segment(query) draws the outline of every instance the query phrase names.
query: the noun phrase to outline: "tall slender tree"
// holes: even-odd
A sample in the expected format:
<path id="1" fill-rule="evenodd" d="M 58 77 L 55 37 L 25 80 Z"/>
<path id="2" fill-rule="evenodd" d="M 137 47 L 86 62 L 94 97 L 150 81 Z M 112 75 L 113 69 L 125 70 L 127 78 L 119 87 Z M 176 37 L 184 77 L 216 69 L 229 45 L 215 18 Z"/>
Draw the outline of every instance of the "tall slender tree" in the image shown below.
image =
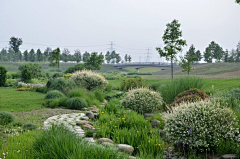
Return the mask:
<path id="1" fill-rule="evenodd" d="M 74 57 L 76 62 L 79 63 L 81 60 L 81 54 L 80 50 L 76 49 L 78 50 L 75 50 Z"/>
<path id="2" fill-rule="evenodd" d="M 84 62 L 88 61 L 86 60 L 90 58 L 90 52 L 89 54 L 86 50 L 85 53 L 83 55 L 83 62 Z"/>
<path id="3" fill-rule="evenodd" d="M 161 57 L 165 57 L 166 59 L 171 61 L 171 68 L 172 80 L 173 78 L 173 61 L 176 60 L 176 56 L 178 52 L 181 52 L 184 46 L 187 45 L 185 40 L 181 39 L 182 35 L 182 31 L 180 29 L 181 24 L 176 20 L 174 20 L 170 23 L 169 23 L 166 25 L 167 27 L 162 38 L 164 42 L 164 48 L 157 47 L 156 49 Z"/>
<path id="4" fill-rule="evenodd" d="M 125 61 L 126 63 L 128 60 L 128 55 L 126 53 L 124 57 Z"/>
<path id="5" fill-rule="evenodd" d="M 34 49 L 31 49 L 29 53 L 29 61 L 34 62 L 36 58 L 35 57 L 35 53 Z"/>
<path id="6" fill-rule="evenodd" d="M 62 53 L 62 55 L 63 59 L 62 59 L 65 63 L 69 61 L 69 59 L 70 51 L 66 48 L 65 48 Z"/>
<path id="7" fill-rule="evenodd" d="M 36 57 L 38 62 L 43 61 L 43 55 L 40 49 L 38 49 L 36 53 Z"/>

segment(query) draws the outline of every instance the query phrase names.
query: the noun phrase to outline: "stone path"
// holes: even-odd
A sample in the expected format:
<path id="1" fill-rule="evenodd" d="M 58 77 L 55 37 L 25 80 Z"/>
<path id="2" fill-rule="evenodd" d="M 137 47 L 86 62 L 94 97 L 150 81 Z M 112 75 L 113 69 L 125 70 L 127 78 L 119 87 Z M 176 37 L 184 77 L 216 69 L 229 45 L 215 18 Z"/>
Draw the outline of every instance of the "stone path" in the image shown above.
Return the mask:
<path id="1" fill-rule="evenodd" d="M 51 124 L 63 124 L 68 128 L 79 136 L 82 137 L 84 136 L 84 131 L 81 127 L 76 125 L 76 122 L 81 120 L 79 119 L 84 116 L 86 115 L 83 113 L 74 113 L 70 114 L 66 114 L 53 116 L 49 118 L 44 122 L 44 126 L 45 128 L 50 127 L 51 127 Z"/>

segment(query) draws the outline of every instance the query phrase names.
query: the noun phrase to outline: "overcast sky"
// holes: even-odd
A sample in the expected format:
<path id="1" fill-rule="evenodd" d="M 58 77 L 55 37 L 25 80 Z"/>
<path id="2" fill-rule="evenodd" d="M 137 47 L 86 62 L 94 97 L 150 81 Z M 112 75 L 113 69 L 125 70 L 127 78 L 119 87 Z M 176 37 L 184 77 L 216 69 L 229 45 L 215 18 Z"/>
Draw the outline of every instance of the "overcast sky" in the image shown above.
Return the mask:
<path id="1" fill-rule="evenodd" d="M 0 0 L 0 49 L 7 46 L 9 39 L 13 36 L 22 38 L 24 44 L 20 47 L 22 51 L 33 48 L 35 49 L 40 48 L 43 52 L 48 46 L 53 48 L 60 47 L 61 49 L 68 48 L 73 53 L 77 48 L 82 52 L 87 51 L 91 52 L 96 51 L 105 53 L 110 47 L 110 42 L 113 41 L 113 47 L 123 58 L 125 54 L 130 54 L 134 61 L 139 61 L 144 62 L 146 59 L 147 48 L 150 48 L 151 61 L 159 61 L 159 56 L 155 48 L 163 45 L 162 37 L 167 23 L 170 23 L 173 19 L 177 19 L 181 24 L 181 29 L 183 34 L 183 38 L 187 41 L 188 46 L 184 48 L 184 53 L 192 43 L 198 49 L 203 52 L 210 42 L 214 41 L 221 45 L 224 50 L 235 48 L 240 39 L 240 5 L 235 3 L 235 0 Z"/>

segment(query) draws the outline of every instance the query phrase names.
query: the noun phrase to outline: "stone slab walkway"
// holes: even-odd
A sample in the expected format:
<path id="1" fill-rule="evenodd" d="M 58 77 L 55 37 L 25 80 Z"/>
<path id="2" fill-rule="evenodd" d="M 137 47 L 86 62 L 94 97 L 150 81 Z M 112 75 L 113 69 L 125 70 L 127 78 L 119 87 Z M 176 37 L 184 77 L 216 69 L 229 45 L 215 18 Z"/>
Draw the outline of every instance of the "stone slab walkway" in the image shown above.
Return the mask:
<path id="1" fill-rule="evenodd" d="M 51 124 L 63 124 L 68 128 L 79 136 L 82 137 L 84 137 L 84 131 L 81 127 L 76 125 L 76 122 L 81 120 L 79 119 L 84 116 L 86 115 L 83 113 L 73 113 L 71 114 L 66 114 L 53 116 L 49 118 L 46 120 L 45 120 L 44 124 L 44 128 L 52 127 L 51 126 Z"/>

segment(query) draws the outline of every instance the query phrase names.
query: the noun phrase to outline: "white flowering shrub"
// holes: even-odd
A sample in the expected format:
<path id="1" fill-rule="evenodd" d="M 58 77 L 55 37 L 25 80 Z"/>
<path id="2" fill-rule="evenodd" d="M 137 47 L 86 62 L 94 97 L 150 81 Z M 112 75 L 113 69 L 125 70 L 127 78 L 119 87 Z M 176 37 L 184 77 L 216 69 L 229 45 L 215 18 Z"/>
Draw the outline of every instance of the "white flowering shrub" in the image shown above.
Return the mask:
<path id="1" fill-rule="evenodd" d="M 122 100 L 122 105 L 127 108 L 131 109 L 141 114 L 146 113 L 154 112 L 154 111 L 162 109 L 163 101 L 163 100 L 160 93 L 153 91 L 147 88 L 136 88 L 138 89 L 133 89 L 126 93 Z"/>
<path id="2" fill-rule="evenodd" d="M 22 87 L 33 88 L 39 88 L 47 86 L 46 85 L 46 83 L 37 83 L 39 84 L 29 83 L 19 82 L 17 83 L 18 87 L 24 86 Z"/>
<path id="3" fill-rule="evenodd" d="M 172 141 L 182 141 L 184 145 L 188 145 L 191 148 L 208 149 L 208 150 L 218 145 L 220 140 L 226 140 L 224 139 L 236 141 L 238 137 L 239 133 L 237 126 L 237 120 L 231 109 L 221 106 L 219 103 L 211 101 L 200 101 L 195 103 L 188 103 L 190 104 L 184 103 L 180 105 L 182 106 L 173 107 L 171 113 L 165 113 L 163 117 L 164 117 L 165 123 L 166 124 L 164 130 L 169 136 Z"/>
<path id="4" fill-rule="evenodd" d="M 74 73 L 73 74 L 70 78 L 71 79 L 73 79 L 77 85 L 81 85 L 80 86 L 89 90 L 98 89 L 104 90 L 108 84 L 108 82 L 101 74 L 92 72 L 93 71 L 85 70 L 81 70 L 83 71 L 78 71 Z"/>

